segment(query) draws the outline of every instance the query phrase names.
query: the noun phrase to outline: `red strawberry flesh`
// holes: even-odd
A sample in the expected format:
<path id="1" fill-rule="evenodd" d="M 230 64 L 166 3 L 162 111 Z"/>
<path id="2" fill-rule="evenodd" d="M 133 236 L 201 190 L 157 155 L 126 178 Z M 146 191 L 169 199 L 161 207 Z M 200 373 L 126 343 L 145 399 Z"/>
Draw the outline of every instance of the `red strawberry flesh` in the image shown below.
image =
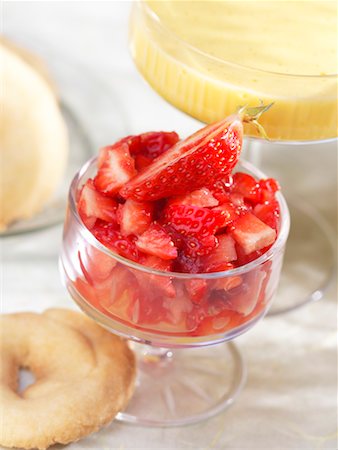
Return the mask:
<path id="1" fill-rule="evenodd" d="M 142 200 L 154 200 L 175 195 L 181 195 L 189 191 L 210 185 L 217 180 L 230 173 L 237 162 L 241 151 L 243 126 L 240 117 L 227 118 L 221 122 L 207 126 L 187 139 L 179 142 L 166 152 L 154 160 L 154 162 L 121 188 L 120 194 L 124 197 Z"/>

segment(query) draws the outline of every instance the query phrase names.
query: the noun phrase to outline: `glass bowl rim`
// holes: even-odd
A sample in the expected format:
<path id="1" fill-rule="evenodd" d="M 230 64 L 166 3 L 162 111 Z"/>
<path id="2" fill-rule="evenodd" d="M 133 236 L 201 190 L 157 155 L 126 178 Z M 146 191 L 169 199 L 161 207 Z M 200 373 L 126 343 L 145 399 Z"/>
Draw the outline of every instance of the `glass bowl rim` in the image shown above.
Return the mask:
<path id="1" fill-rule="evenodd" d="M 290 225 L 290 216 L 288 207 L 284 197 L 279 191 L 276 196 L 280 207 L 280 229 L 276 240 L 267 252 L 263 254 L 258 258 L 246 264 L 236 268 L 221 272 L 199 273 L 194 274 L 190 273 L 170 272 L 166 272 L 154 269 L 148 267 L 123 257 L 112 251 L 101 243 L 90 231 L 84 224 L 78 212 L 76 201 L 78 189 L 82 179 L 97 161 L 98 157 L 96 156 L 86 162 L 75 175 L 71 183 L 69 191 L 68 199 L 70 210 L 80 228 L 80 232 L 86 241 L 104 254 L 133 269 L 153 275 L 178 279 L 213 279 L 236 276 L 249 272 L 267 261 L 272 259 L 275 253 L 282 250 L 286 242 L 289 233 Z M 259 178 L 268 178 L 266 175 L 250 163 L 241 159 L 238 164 Z"/>
<path id="2" fill-rule="evenodd" d="M 137 0 L 134 2 L 136 7 L 140 8 L 144 8 L 145 13 L 154 21 L 164 34 L 165 34 L 171 39 L 173 39 L 189 50 L 207 59 L 212 62 L 223 65 L 247 71 L 254 71 L 262 74 L 266 74 L 275 76 L 284 77 L 287 79 L 291 78 L 304 79 L 333 79 L 338 77 L 338 73 L 321 75 L 319 74 L 315 75 L 311 74 L 292 74 L 290 73 L 270 71 L 225 60 L 210 54 L 196 47 L 180 37 L 167 27 L 163 23 L 160 18 L 144 0 Z"/>

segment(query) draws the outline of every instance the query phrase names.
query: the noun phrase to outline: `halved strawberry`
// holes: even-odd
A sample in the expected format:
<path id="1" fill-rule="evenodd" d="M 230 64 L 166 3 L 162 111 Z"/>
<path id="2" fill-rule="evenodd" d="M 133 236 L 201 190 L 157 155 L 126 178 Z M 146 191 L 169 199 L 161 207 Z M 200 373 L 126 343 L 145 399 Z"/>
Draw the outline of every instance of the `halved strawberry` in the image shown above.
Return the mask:
<path id="1" fill-rule="evenodd" d="M 131 199 L 127 199 L 124 204 L 119 205 L 118 214 L 118 218 L 120 225 L 121 232 L 126 235 L 133 234 L 137 235 L 141 234 L 147 230 L 150 225 L 152 221 L 153 207 L 153 203 L 147 202 L 143 202 L 135 201 Z"/>
<path id="2" fill-rule="evenodd" d="M 171 205 L 164 211 L 164 220 L 166 224 L 170 226 L 183 235 L 195 236 L 201 239 L 214 234 L 223 222 L 223 218 L 220 212 L 196 206 L 184 205 Z"/>
<path id="3" fill-rule="evenodd" d="M 137 248 L 135 244 L 136 237 L 130 236 L 123 236 L 120 232 L 116 230 L 113 224 L 108 224 L 100 223 L 96 224 L 92 231 L 95 237 L 104 245 L 110 249 L 116 252 L 120 255 L 126 258 L 134 261 L 138 261 L 139 255 Z"/>
<path id="4" fill-rule="evenodd" d="M 169 196 L 184 194 L 189 191 L 213 184 L 217 180 L 229 174 L 238 161 L 242 145 L 243 126 L 242 119 L 238 114 L 225 119 L 220 122 L 208 126 L 197 132 L 185 140 L 179 142 L 166 152 L 160 156 L 149 166 L 122 188 L 120 192 L 123 197 L 141 200 L 153 200 Z"/>
<path id="5" fill-rule="evenodd" d="M 173 197 L 169 200 L 168 205 L 181 204 L 185 205 L 189 205 L 201 207 L 213 207 L 218 205 L 219 201 L 214 197 L 209 189 L 204 187 L 200 189 L 193 191 L 185 195 Z"/>
<path id="6" fill-rule="evenodd" d="M 137 174 L 134 163 L 134 159 L 130 155 L 128 146 L 125 142 L 118 145 L 108 146 L 101 149 L 98 161 L 98 172 L 94 180 L 95 187 L 100 191 L 111 196 L 117 194 L 121 187 Z"/>
<path id="7" fill-rule="evenodd" d="M 137 239 L 136 244 L 137 248 L 145 253 L 167 260 L 175 259 L 177 256 L 177 249 L 174 244 L 170 236 L 163 227 L 156 223 L 154 223 Z"/>
<path id="8" fill-rule="evenodd" d="M 100 219 L 107 222 L 116 222 L 116 218 L 117 202 L 113 199 L 105 196 L 96 190 L 92 179 L 89 179 L 82 188 L 78 202 L 78 209 L 80 216 L 84 223 L 88 228 L 92 228 L 95 224 L 96 220 Z"/>
<path id="9" fill-rule="evenodd" d="M 203 266 L 203 270 L 206 272 L 216 272 L 226 270 L 228 270 L 229 266 L 228 263 L 237 260 L 237 255 L 235 247 L 235 240 L 229 235 L 227 234 L 217 235 L 218 241 L 218 246 L 214 249 L 206 256 L 200 259 Z"/>
<path id="10" fill-rule="evenodd" d="M 232 191 L 243 195 L 244 199 L 251 201 L 256 202 L 260 201 L 260 186 L 258 182 L 250 175 L 242 172 L 238 172 L 233 175 L 233 180 Z"/>
<path id="11" fill-rule="evenodd" d="M 238 244 L 242 247 L 245 254 L 248 254 L 266 247 L 272 244 L 276 238 L 276 231 L 267 225 L 250 212 L 238 218 L 233 224 L 232 236 Z"/>
<path id="12" fill-rule="evenodd" d="M 257 217 L 267 225 L 276 230 L 278 230 L 279 222 L 280 211 L 279 204 L 277 200 L 273 200 L 262 204 L 258 204 L 254 207 L 253 212 L 255 215 Z"/>

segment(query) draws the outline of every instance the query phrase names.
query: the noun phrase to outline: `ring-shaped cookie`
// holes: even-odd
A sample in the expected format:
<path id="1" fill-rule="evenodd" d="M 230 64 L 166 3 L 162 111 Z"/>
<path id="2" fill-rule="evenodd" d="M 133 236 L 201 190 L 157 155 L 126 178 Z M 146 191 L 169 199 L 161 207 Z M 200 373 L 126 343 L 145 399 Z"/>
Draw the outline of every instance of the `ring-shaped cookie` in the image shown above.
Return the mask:
<path id="1" fill-rule="evenodd" d="M 0 374 L 0 444 L 9 447 L 33 448 L 44 449 L 56 443 L 65 444 L 76 440 L 97 430 L 111 421 L 119 411 L 125 407 L 131 396 L 133 390 L 135 374 L 135 362 L 133 354 L 125 341 L 100 327 L 81 313 L 60 309 L 50 309 L 42 314 L 28 313 L 19 313 L 0 316 L 0 353 L 1 357 Z M 20 394 L 18 392 L 18 375 L 20 368 L 27 368 L 36 376 L 36 381 Z"/>

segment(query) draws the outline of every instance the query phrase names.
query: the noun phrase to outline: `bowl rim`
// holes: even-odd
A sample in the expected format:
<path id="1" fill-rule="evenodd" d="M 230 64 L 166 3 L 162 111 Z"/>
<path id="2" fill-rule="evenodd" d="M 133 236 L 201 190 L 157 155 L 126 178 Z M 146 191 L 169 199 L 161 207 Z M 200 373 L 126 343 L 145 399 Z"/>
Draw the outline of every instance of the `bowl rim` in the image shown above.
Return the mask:
<path id="1" fill-rule="evenodd" d="M 236 268 L 225 271 L 205 273 L 193 273 L 166 272 L 154 269 L 148 267 L 128 259 L 114 252 L 102 244 L 90 231 L 83 222 L 79 214 L 77 207 L 77 196 L 79 189 L 89 177 L 85 178 L 89 171 L 91 171 L 96 164 L 98 157 L 96 156 L 86 162 L 75 175 L 71 183 L 68 196 L 69 208 L 79 227 L 79 230 L 83 238 L 91 245 L 108 256 L 129 267 L 148 274 L 179 279 L 214 279 L 241 275 L 250 271 L 270 260 L 278 253 L 284 250 L 290 228 L 290 213 L 284 196 L 279 192 L 275 195 L 280 206 L 280 229 L 278 233 L 277 238 L 268 251 L 263 254 L 258 258 L 246 264 Z M 250 163 L 241 159 L 235 168 L 242 167 L 256 177 L 261 178 L 268 178 L 265 174 Z"/>

